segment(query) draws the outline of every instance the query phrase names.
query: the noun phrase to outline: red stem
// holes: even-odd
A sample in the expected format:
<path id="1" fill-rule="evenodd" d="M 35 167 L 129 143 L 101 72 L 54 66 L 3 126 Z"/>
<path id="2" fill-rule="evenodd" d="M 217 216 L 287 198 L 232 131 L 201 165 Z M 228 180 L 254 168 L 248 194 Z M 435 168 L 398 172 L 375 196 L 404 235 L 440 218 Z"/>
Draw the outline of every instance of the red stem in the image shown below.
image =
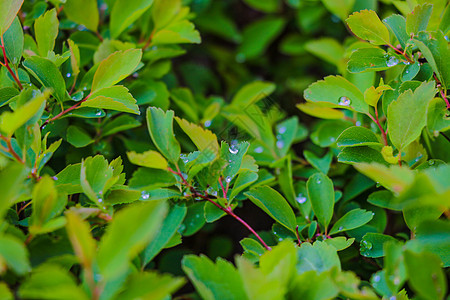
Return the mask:
<path id="1" fill-rule="evenodd" d="M 20 81 L 16 75 L 10 67 L 9 64 L 6 53 L 4 43 L 3 34 L 1 37 L 1 44 L 0 48 L 2 49 L 4 59 L 4 63 L 0 63 L 1 65 L 5 66 L 17 84 L 20 90 L 24 89 Z"/>
<path id="2" fill-rule="evenodd" d="M 209 202 L 230 216 L 234 218 L 247 228 L 250 232 L 254 234 L 256 237 L 267 250 L 271 250 L 271 247 L 267 245 L 264 241 L 254 229 L 246 222 L 238 216 L 233 212 L 231 207 L 226 208 L 222 206 L 208 197 L 200 193 L 193 188 L 195 187 L 190 186 L 187 182 L 182 175 L 178 166 L 177 164 L 176 166 L 178 171 L 175 171 L 169 167 L 168 166 L 168 171 L 178 176 L 182 179 L 184 185 L 185 185 L 189 188 L 191 192 L 193 197 L 199 197 Z M 219 178 L 219 181 L 223 189 L 223 186 Z"/>
<path id="3" fill-rule="evenodd" d="M 62 111 L 57 115 L 52 118 L 45 121 L 41 127 L 41 129 L 47 124 L 54 121 L 58 119 L 62 116 L 71 111 L 77 108 L 91 96 L 91 93 L 84 98 L 84 99 L 72 106 Z"/>
<path id="4" fill-rule="evenodd" d="M 409 58 L 406 54 L 406 50 L 405 48 L 405 52 L 403 52 L 392 45 L 390 44 L 388 44 L 388 46 L 395 50 L 398 53 L 404 57 L 405 57 L 406 60 L 410 63 L 414 63 L 414 61 Z"/>
<path id="5" fill-rule="evenodd" d="M 450 104 L 448 99 L 445 94 L 443 88 L 442 90 L 442 85 L 438 78 L 437 77 L 435 73 L 433 73 L 433 76 L 436 82 L 437 82 L 437 86 L 439 90 L 441 96 L 445 102 L 446 104 L 447 109 L 450 109 Z"/>
<path id="6" fill-rule="evenodd" d="M 0 135 L 0 138 L 4 140 L 6 143 L 8 148 L 8 152 L 19 162 L 23 164 L 25 163 L 22 159 L 14 150 L 11 143 L 11 139 Z"/>
<path id="7" fill-rule="evenodd" d="M 383 143 L 386 147 L 388 145 L 387 141 L 387 137 L 386 133 L 382 127 L 379 121 L 378 116 L 377 108 L 375 107 L 376 118 L 375 118 L 369 113 L 366 114 L 376 123 L 380 130 L 382 135 Z"/>

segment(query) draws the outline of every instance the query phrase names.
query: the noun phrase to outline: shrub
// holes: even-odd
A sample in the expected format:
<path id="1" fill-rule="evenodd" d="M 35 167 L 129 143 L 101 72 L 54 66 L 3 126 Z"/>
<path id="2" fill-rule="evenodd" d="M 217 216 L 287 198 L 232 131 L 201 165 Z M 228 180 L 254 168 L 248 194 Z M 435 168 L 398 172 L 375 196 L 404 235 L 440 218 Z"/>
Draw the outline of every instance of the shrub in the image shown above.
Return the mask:
<path id="1" fill-rule="evenodd" d="M 1 69 L 0 83 L 0 299 L 169 299 L 172 295 L 208 299 L 445 299 L 447 292 L 450 240 L 449 98 L 450 72 L 448 37 L 450 26 L 449 1 L 294 1 L 282 1 L 75 0 L 24 1 L 0 0 Z M 242 232 L 230 232 L 231 224 L 239 225 Z M 306 101 L 294 106 L 302 92 Z M 239 251 L 232 238 L 241 240 Z"/>

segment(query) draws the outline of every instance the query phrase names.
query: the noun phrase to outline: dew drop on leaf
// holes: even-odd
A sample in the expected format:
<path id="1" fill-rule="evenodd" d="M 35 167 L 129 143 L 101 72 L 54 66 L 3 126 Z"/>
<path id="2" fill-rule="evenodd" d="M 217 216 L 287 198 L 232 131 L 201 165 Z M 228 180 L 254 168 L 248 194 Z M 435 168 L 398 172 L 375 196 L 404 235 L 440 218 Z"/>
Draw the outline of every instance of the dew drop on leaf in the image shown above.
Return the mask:
<path id="1" fill-rule="evenodd" d="M 276 143 L 277 148 L 282 149 L 284 146 L 284 142 L 280 140 L 279 139 Z"/>
<path id="2" fill-rule="evenodd" d="M 351 104 L 351 100 L 347 97 L 345 96 L 343 96 L 339 98 L 339 100 L 338 104 L 344 106 L 349 106 Z"/>
<path id="3" fill-rule="evenodd" d="M 210 127 L 212 122 L 209 120 L 208 120 L 204 122 L 204 126 L 207 128 Z"/>
<path id="4" fill-rule="evenodd" d="M 254 152 L 257 153 L 262 153 L 263 151 L 263 147 L 258 147 L 254 149 Z"/>
<path id="5" fill-rule="evenodd" d="M 98 202 L 101 203 L 103 202 L 103 199 L 102 198 L 98 198 Z"/>
<path id="6" fill-rule="evenodd" d="M 287 127 L 284 126 L 280 127 L 278 131 L 280 134 L 284 134 L 286 132 L 286 128 Z"/>
<path id="7" fill-rule="evenodd" d="M 345 227 L 341 226 L 337 229 L 340 231 L 342 231 L 344 228 Z"/>
<path id="8" fill-rule="evenodd" d="M 379 282 L 381 279 L 382 278 L 378 275 L 376 275 L 373 277 L 373 281 L 375 282 Z"/>
<path id="9" fill-rule="evenodd" d="M 398 64 L 399 62 L 399 60 L 394 56 L 390 56 L 392 57 L 389 57 L 386 63 L 386 64 L 388 67 L 392 67 Z"/>
<path id="10" fill-rule="evenodd" d="M 305 197 L 300 193 L 296 198 L 296 201 L 300 204 L 302 204 L 306 202 L 307 198 Z"/>
<path id="11" fill-rule="evenodd" d="M 148 192 L 144 191 L 142 191 L 141 193 L 141 197 L 144 201 L 145 200 L 149 199 L 149 195 L 150 196 Z"/>
<path id="12" fill-rule="evenodd" d="M 231 182 L 231 177 L 229 176 L 227 176 L 225 180 L 227 183 Z"/>

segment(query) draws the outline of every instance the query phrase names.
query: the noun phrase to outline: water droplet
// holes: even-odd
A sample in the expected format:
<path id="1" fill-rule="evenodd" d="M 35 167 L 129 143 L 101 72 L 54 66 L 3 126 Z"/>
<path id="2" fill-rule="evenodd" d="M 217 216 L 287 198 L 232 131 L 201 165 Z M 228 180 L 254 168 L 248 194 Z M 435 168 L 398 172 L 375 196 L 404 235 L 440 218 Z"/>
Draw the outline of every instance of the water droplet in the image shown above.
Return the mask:
<path id="1" fill-rule="evenodd" d="M 279 242 L 283 241 L 283 238 L 279 238 L 278 240 Z"/>
<path id="2" fill-rule="evenodd" d="M 372 244 L 369 242 L 365 240 L 363 240 L 362 243 L 363 247 L 367 249 L 368 250 L 372 249 Z"/>
<path id="3" fill-rule="evenodd" d="M 430 165 L 434 165 L 435 161 L 433 160 L 431 160 L 427 163 Z"/>
<path id="4" fill-rule="evenodd" d="M 51 178 L 56 181 L 58 180 L 58 177 L 54 176 Z"/>
<path id="5" fill-rule="evenodd" d="M 408 74 L 410 72 L 407 70 L 406 69 L 405 74 Z"/>
<path id="6" fill-rule="evenodd" d="M 330 141 L 334 143 L 335 142 L 335 138 L 333 136 L 332 138 L 331 136 Z"/>
<path id="7" fill-rule="evenodd" d="M 282 126 L 283 127 L 280 127 L 278 131 L 280 134 L 284 134 L 286 131 L 286 127 Z"/>
<path id="8" fill-rule="evenodd" d="M 394 56 L 390 56 L 392 57 L 389 57 L 386 63 L 386 64 L 388 67 L 392 67 L 398 64 L 399 62 L 399 60 Z"/>
<path id="9" fill-rule="evenodd" d="M 262 153 L 263 151 L 263 147 L 260 146 L 260 147 L 255 148 L 254 151 L 256 153 Z"/>
<path id="10" fill-rule="evenodd" d="M 229 176 L 227 176 L 225 180 L 227 183 L 231 182 L 231 179 L 233 179 Z"/>
<path id="11" fill-rule="evenodd" d="M 396 277 L 395 277 L 393 281 L 395 285 L 399 285 L 400 283 L 400 278 Z"/>
<path id="12" fill-rule="evenodd" d="M 321 179 L 319 177 L 316 181 L 317 184 L 321 184 Z"/>
<path id="13" fill-rule="evenodd" d="M 354 124 L 357 126 L 361 126 L 361 122 L 359 121 L 358 121 Z"/>
<path id="14" fill-rule="evenodd" d="M 337 229 L 340 231 L 342 231 L 344 228 L 345 227 L 341 226 Z"/>
<path id="15" fill-rule="evenodd" d="M 97 116 L 101 116 L 102 115 L 102 111 L 100 110 L 96 110 L 95 116 L 96 115 Z"/>
<path id="16" fill-rule="evenodd" d="M 101 203 L 103 202 L 103 199 L 102 198 L 98 198 L 98 202 Z"/>
<path id="17" fill-rule="evenodd" d="M 183 195 L 184 197 L 188 197 L 190 195 L 186 192 L 184 192 Z"/>
<path id="18" fill-rule="evenodd" d="M 142 190 L 141 195 L 142 200 L 146 200 L 149 199 L 149 195 L 150 196 L 148 192 L 144 191 L 143 192 Z"/>
<path id="19" fill-rule="evenodd" d="M 279 139 L 276 143 L 277 148 L 282 149 L 284 146 L 284 142 L 280 140 Z"/>
<path id="20" fill-rule="evenodd" d="M 71 77 L 71 73 L 67 73 L 66 76 L 68 78 L 70 78 Z"/>
<path id="21" fill-rule="evenodd" d="M 77 27 L 79 31 L 83 31 L 87 29 L 86 28 L 84 25 L 80 25 Z"/>
<path id="22" fill-rule="evenodd" d="M 207 128 L 210 127 L 212 122 L 209 120 L 208 120 L 204 122 L 204 126 Z"/>
<path id="23" fill-rule="evenodd" d="M 300 204 L 302 204 L 306 202 L 307 200 L 306 196 L 305 198 L 301 193 L 296 197 L 296 201 Z"/>
<path id="24" fill-rule="evenodd" d="M 185 224 L 181 224 L 178 229 L 179 234 L 180 233 L 183 233 L 184 232 L 186 228 Z"/>
<path id="25" fill-rule="evenodd" d="M 349 106 L 351 104 L 351 100 L 347 97 L 345 96 L 343 96 L 339 98 L 339 100 L 338 104 L 344 106 Z"/>
<path id="26" fill-rule="evenodd" d="M 87 87 L 83 87 L 83 91 L 86 91 L 87 89 Z"/>
<path id="27" fill-rule="evenodd" d="M 229 148 L 229 152 L 232 154 L 237 154 L 239 151 L 238 147 L 236 146 L 238 145 L 231 145 Z"/>
<path id="28" fill-rule="evenodd" d="M 382 278 L 378 275 L 376 275 L 373 277 L 373 281 L 375 282 L 379 282 L 381 279 Z"/>
<path id="29" fill-rule="evenodd" d="M 136 72 L 134 73 L 133 73 L 132 77 L 134 78 L 138 78 L 139 76 L 140 75 Z"/>
<path id="30" fill-rule="evenodd" d="M 448 41 L 450 41 L 450 39 L 447 35 L 445 36 L 443 37 Z"/>

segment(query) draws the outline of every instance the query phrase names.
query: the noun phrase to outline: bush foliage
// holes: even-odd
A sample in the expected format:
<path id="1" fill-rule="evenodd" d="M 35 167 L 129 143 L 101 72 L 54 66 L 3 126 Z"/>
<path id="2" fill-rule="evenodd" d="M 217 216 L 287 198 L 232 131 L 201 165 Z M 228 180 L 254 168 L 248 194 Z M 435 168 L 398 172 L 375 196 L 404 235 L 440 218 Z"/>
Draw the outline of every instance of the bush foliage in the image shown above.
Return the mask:
<path id="1" fill-rule="evenodd" d="M 450 262 L 450 150 L 449 90 L 450 86 L 450 6 L 447 0 L 341 0 L 241 0 L 225 1 L 200 0 L 0 0 L 1 65 L 0 70 L 0 299 L 250 299 L 445 299 Z"/>

